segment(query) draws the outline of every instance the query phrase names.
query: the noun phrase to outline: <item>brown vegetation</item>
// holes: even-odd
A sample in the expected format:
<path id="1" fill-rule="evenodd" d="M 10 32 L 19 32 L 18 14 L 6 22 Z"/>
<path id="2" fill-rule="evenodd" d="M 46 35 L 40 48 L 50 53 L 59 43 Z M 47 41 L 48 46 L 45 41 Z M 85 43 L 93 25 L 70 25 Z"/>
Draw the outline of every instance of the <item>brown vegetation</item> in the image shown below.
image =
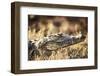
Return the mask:
<path id="1" fill-rule="evenodd" d="M 49 36 L 53 34 L 54 36 L 54 34 L 63 33 L 70 35 L 76 36 L 81 32 L 83 36 L 85 36 L 86 38 L 88 29 L 87 26 L 87 18 L 85 17 L 62 17 L 58 16 L 60 17 L 56 16 L 58 17 L 54 16 L 37 16 L 29 15 L 28 18 L 29 16 L 28 20 L 29 24 L 27 25 L 29 25 L 28 32 L 28 40 L 32 41 L 33 43 L 38 41 L 43 38 Z M 55 44 L 49 44 L 47 48 L 51 47 L 49 48 L 52 50 L 50 50 L 43 48 L 38 48 L 39 53 L 35 54 L 32 55 L 30 60 L 49 60 L 64 59 L 70 59 L 83 58 L 87 58 L 88 56 L 88 47 L 87 38 L 84 39 L 84 40 L 78 43 L 70 45 L 71 46 L 67 46 L 56 49 L 54 49 L 60 46 L 58 46 L 54 43 Z"/>

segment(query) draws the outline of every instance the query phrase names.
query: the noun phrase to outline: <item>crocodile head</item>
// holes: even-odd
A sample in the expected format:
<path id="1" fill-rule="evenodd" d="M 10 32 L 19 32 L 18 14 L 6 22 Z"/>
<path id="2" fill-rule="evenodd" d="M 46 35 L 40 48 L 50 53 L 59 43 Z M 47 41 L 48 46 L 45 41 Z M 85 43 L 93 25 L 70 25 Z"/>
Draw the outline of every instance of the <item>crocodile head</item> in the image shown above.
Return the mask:
<path id="1" fill-rule="evenodd" d="M 40 48 L 45 48 L 51 50 L 55 50 L 62 47 L 72 45 L 76 43 L 78 43 L 84 40 L 85 37 L 81 34 L 80 34 L 76 36 L 68 35 L 69 34 L 65 34 L 61 33 L 63 34 L 52 35 L 47 37 L 43 37 L 45 38 L 39 40 L 36 44 L 37 48 L 42 49 Z"/>

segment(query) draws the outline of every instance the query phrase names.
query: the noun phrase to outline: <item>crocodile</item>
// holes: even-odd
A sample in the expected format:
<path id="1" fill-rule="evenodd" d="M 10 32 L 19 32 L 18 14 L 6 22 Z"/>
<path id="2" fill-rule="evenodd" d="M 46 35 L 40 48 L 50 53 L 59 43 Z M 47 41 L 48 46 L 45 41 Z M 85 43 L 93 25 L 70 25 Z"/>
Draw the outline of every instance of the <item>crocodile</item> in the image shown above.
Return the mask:
<path id="1" fill-rule="evenodd" d="M 41 39 L 35 43 L 35 44 L 38 49 L 45 48 L 49 50 L 55 50 L 59 48 L 60 48 L 71 45 L 77 43 L 78 43 L 84 40 L 86 38 L 81 34 L 80 34 L 76 36 L 66 34 L 60 33 L 61 34 L 56 34 L 45 37 L 42 39 Z"/>
<path id="2" fill-rule="evenodd" d="M 55 52 L 61 48 L 68 47 L 66 46 L 74 45 L 74 44 L 82 42 L 85 38 L 82 34 L 77 35 L 77 36 L 65 34 L 63 33 L 59 33 L 61 34 L 56 34 L 45 37 L 40 39 L 41 40 L 35 41 L 29 41 L 28 45 L 29 59 L 30 60 L 34 59 L 38 56 L 39 57 L 40 56 L 44 56 L 45 54 L 49 56 L 51 55 L 54 50 Z"/>

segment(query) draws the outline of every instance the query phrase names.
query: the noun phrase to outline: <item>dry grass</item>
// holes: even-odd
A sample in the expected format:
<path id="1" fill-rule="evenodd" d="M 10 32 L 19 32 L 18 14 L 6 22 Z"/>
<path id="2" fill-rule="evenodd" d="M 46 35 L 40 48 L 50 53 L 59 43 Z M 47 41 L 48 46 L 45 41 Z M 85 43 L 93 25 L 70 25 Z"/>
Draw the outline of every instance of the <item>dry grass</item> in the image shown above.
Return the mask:
<path id="1" fill-rule="evenodd" d="M 58 48 L 60 49 L 49 51 L 51 50 L 44 50 L 43 49 L 41 50 L 40 48 L 41 54 L 40 56 L 35 56 L 35 59 L 33 60 L 54 60 L 67 59 L 74 59 L 83 58 L 87 58 L 88 56 L 88 51 L 87 42 L 84 41 L 70 46 L 68 46 L 62 48 Z"/>
<path id="2" fill-rule="evenodd" d="M 87 18 L 79 17 L 81 18 L 67 17 L 55 17 L 51 16 L 53 17 L 37 16 L 33 16 L 33 20 L 32 18 L 29 18 L 28 35 L 28 40 L 33 41 L 37 41 L 52 34 L 63 33 L 71 35 L 76 35 L 80 32 L 82 32 L 83 35 L 86 35 L 87 33 Z M 44 47 L 38 49 L 40 54 L 39 55 L 37 54 L 32 55 L 32 59 L 28 59 L 31 60 L 54 60 L 67 59 L 71 59 L 86 58 L 88 57 L 88 44 L 86 38 L 85 40 L 75 44 L 68 46 L 63 47 L 59 46 L 58 47 L 55 43 L 51 44 L 48 44 L 48 46 L 44 46 Z M 46 49 L 47 48 L 49 49 Z"/>

